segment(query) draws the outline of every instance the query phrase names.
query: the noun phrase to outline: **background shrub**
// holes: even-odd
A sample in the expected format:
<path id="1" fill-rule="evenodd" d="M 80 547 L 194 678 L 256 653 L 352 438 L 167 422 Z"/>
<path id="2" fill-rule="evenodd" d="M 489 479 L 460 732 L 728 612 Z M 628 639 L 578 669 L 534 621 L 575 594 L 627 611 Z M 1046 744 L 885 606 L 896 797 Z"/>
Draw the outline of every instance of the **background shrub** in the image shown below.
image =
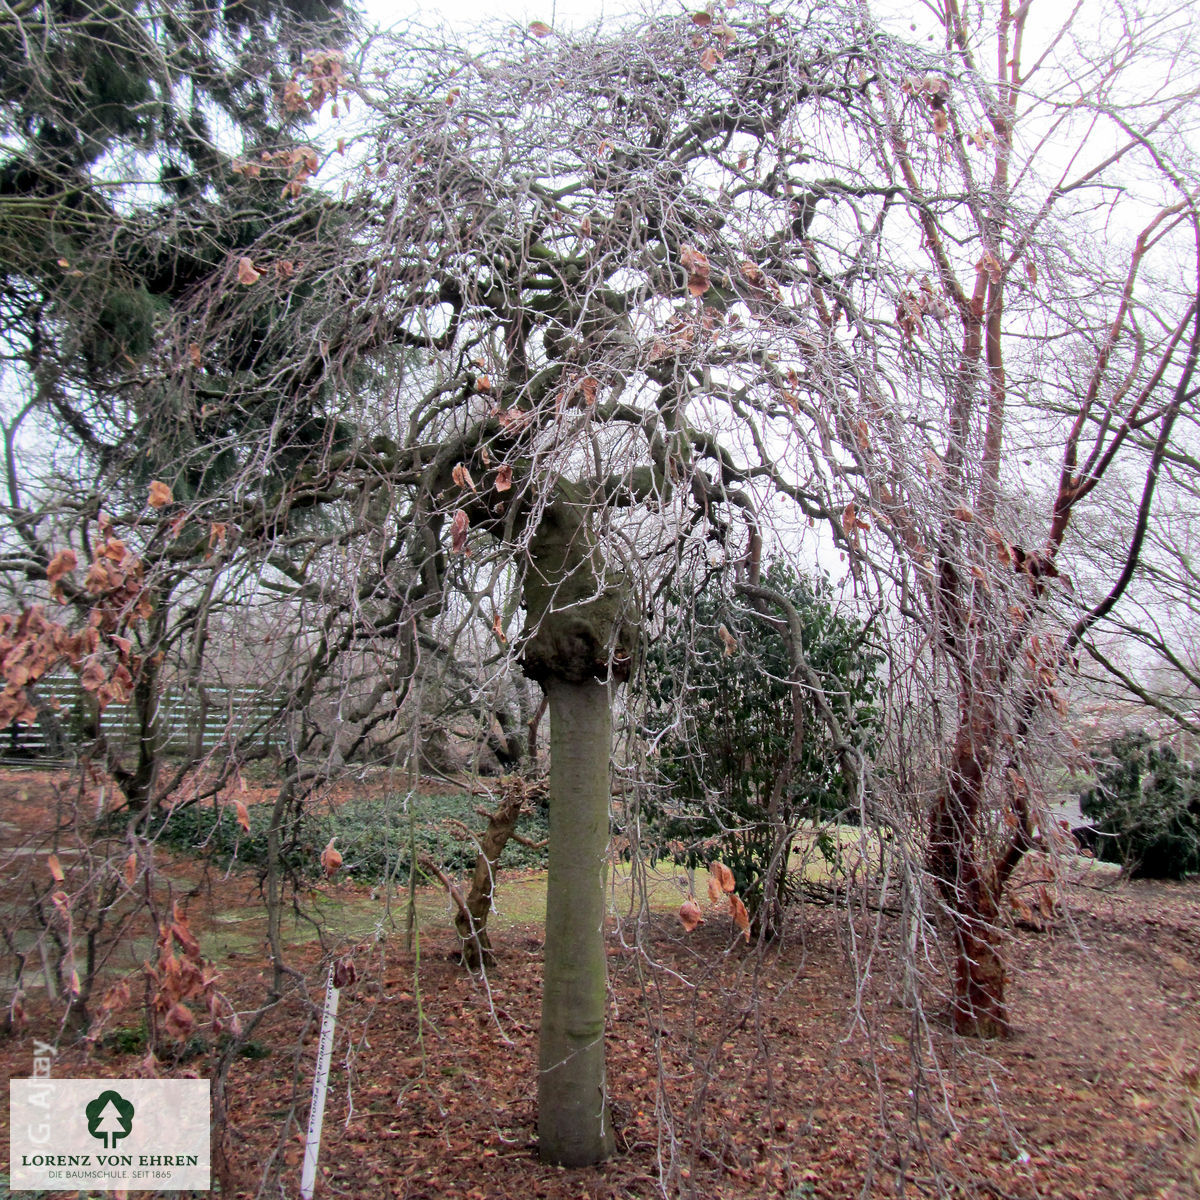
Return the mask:
<path id="1" fill-rule="evenodd" d="M 281 853 L 285 870 L 301 877 L 315 878 L 321 875 L 320 853 L 332 836 L 343 857 L 342 874 L 360 882 L 374 884 L 389 879 L 400 884 L 408 881 L 413 841 L 418 859 L 425 854 L 449 873 L 473 870 L 478 846 L 451 823 L 456 820 L 476 831 L 486 824 L 475 812 L 481 798 L 464 794 L 447 796 L 411 796 L 406 803 L 399 795 L 350 801 L 332 811 L 305 809 L 287 816 L 281 834 Z M 150 834 L 163 845 L 180 852 L 207 856 L 223 866 L 233 862 L 265 870 L 267 863 L 267 834 L 273 807 L 267 803 L 249 808 L 250 833 L 244 832 L 229 805 L 190 805 L 155 815 Z M 499 861 L 502 870 L 545 866 L 545 853 L 510 840 Z M 542 841 L 549 833 L 545 809 L 536 808 L 522 816 L 518 832 L 533 841 Z"/>
<path id="2" fill-rule="evenodd" d="M 648 724 L 663 788 L 646 806 L 651 836 L 661 851 L 693 867 L 718 858 L 733 871 L 737 889 L 752 914 L 762 905 L 764 880 L 782 828 L 795 832 L 802 822 L 834 818 L 857 821 L 857 808 L 849 806 L 838 756 L 808 689 L 802 689 L 802 736 L 798 757 L 786 776 L 796 730 L 787 640 L 778 625 L 713 589 L 685 599 L 674 598 L 664 622 L 664 629 L 647 656 Z M 783 563 L 771 563 L 763 582 L 792 601 L 803 622 L 805 653 L 846 729 L 869 748 L 879 724 L 877 669 L 883 657 L 871 646 L 862 623 L 835 611 L 828 583 L 799 576 Z M 778 782 L 782 788 L 776 826 L 769 819 L 769 802 Z"/>
<path id="3" fill-rule="evenodd" d="M 1107 758 L 1099 764 L 1097 785 L 1080 798 L 1080 809 L 1096 829 L 1095 852 L 1100 858 L 1122 864 L 1132 877 L 1177 878 L 1200 871 L 1200 771 L 1194 763 L 1183 763 L 1169 746 L 1156 744 L 1146 732 L 1135 732 L 1116 739 L 1110 744 Z"/>

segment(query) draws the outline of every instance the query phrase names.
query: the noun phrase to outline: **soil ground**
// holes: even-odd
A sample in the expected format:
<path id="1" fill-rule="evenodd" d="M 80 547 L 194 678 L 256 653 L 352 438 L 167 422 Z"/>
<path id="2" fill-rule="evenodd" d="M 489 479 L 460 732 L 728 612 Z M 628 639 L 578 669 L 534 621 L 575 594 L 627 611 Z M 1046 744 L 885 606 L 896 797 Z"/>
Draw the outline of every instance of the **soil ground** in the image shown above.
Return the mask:
<path id="1" fill-rule="evenodd" d="M 1067 913 L 1040 931 L 1013 927 L 1010 948 L 1013 1037 L 986 1045 L 955 1038 L 940 1015 L 935 962 L 910 982 L 898 968 L 899 922 L 850 923 L 830 909 L 806 905 L 780 944 L 746 948 L 718 914 L 687 937 L 669 911 L 613 918 L 608 931 L 611 977 L 608 1070 L 618 1154 L 601 1168 L 562 1172 L 536 1159 L 536 1058 L 542 935 L 540 924 L 509 921 L 497 931 L 497 962 L 482 979 L 457 967 L 443 897 L 424 895 L 415 945 L 407 950 L 399 900 L 395 919 L 319 941 L 304 920 L 289 925 L 290 981 L 284 998 L 254 1028 L 250 1049 L 266 1057 L 234 1059 L 228 1076 L 227 1160 L 220 1183 L 223 1196 L 296 1195 L 325 970 L 332 950 L 352 956 L 359 978 L 342 993 L 317 1196 L 338 1197 L 608 1200 L 657 1196 L 736 1197 L 984 1196 L 1005 1200 L 1196 1200 L 1200 1187 L 1200 880 L 1171 884 L 1123 881 L 1082 867 L 1062 893 Z M 260 934 L 263 903 L 256 879 L 161 856 L 163 870 L 233 1006 L 246 1015 L 261 1006 L 272 975 Z M 148 1058 L 138 1003 L 109 1014 L 103 1034 L 89 1044 L 62 1028 L 40 989 L 30 987 L 23 1021 L 0 1041 L 0 1071 L 9 1077 L 29 1074 L 34 1037 L 58 1042 L 55 1073 L 62 1076 L 213 1075 L 216 1054 L 204 1040 L 160 1044 L 157 1062 Z M 63 775 L 0 773 L 0 830 L 7 855 L 0 901 L 16 902 L 20 864 L 44 862 L 48 813 L 64 812 L 70 786 Z M 338 913 L 379 911 L 382 898 L 336 879 L 302 901 Z M 904 990 L 920 982 L 928 1019 L 913 1019 Z M 70 830 L 58 840 L 71 883 Z M 137 953 L 113 964 L 137 975 Z M 245 923 L 238 939 L 228 937 L 231 919 Z"/>

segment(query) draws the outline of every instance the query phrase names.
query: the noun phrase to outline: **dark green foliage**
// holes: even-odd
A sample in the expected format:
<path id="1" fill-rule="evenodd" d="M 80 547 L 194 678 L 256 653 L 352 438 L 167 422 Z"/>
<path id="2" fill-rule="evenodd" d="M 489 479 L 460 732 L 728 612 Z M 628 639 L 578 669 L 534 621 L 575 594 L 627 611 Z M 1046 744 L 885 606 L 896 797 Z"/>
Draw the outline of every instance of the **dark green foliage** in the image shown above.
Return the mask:
<path id="1" fill-rule="evenodd" d="M 100 1041 L 100 1046 L 114 1056 L 144 1055 L 149 1043 L 149 1032 L 144 1022 L 137 1025 L 121 1027 L 104 1034 Z M 234 1040 L 230 1034 L 220 1034 L 214 1046 L 204 1034 L 196 1033 L 175 1049 L 172 1057 L 176 1064 L 190 1062 L 207 1055 L 212 1051 L 223 1052 Z M 271 1057 L 272 1050 L 267 1044 L 257 1039 L 249 1039 L 238 1045 L 236 1052 L 238 1057 L 256 1061 Z"/>
<path id="2" fill-rule="evenodd" d="M 1122 864 L 1133 877 L 1177 879 L 1200 871 L 1200 770 L 1195 763 L 1182 763 L 1170 746 L 1155 744 L 1146 732 L 1135 732 L 1116 739 L 1109 746 L 1109 757 L 1099 765 L 1097 785 L 1080 798 L 1081 809 L 1100 835 L 1095 840 L 1095 851 L 1102 859 Z"/>
<path id="3" fill-rule="evenodd" d="M 131 1055 L 144 1053 L 148 1039 L 147 1029 L 143 1023 L 136 1026 L 128 1026 L 115 1029 L 103 1035 L 100 1043 L 103 1048 L 115 1055 Z"/>
<path id="4" fill-rule="evenodd" d="M 161 307 L 143 286 L 138 285 L 129 290 L 110 290 L 102 297 L 89 350 L 97 366 L 108 365 L 118 358 L 133 359 L 142 357 L 148 353 L 153 343 L 154 321 Z"/>
<path id="5" fill-rule="evenodd" d="M 733 870 L 739 892 L 752 913 L 759 904 L 766 871 L 783 830 L 788 841 L 802 822 L 828 819 L 857 820 L 857 810 L 847 807 L 846 789 L 838 758 L 810 693 L 802 688 L 797 729 L 787 638 L 779 624 L 711 589 L 682 604 L 674 599 L 664 620 L 664 632 L 648 653 L 646 676 L 663 790 L 649 811 L 657 846 L 692 866 L 719 859 Z M 879 723 L 877 669 L 882 657 L 867 643 L 862 625 L 834 611 L 827 583 L 799 578 L 782 563 L 774 563 L 767 570 L 764 583 L 790 600 L 803 620 L 805 653 L 842 721 L 868 748 Z M 722 625 L 737 642 L 727 647 L 719 632 Z M 778 789 L 776 819 L 770 820 L 771 801 Z"/>
<path id="6" fill-rule="evenodd" d="M 341 874 L 357 882 L 375 884 L 388 878 L 400 884 L 408 880 L 410 857 L 410 813 L 405 811 L 398 797 L 351 801 L 332 812 L 307 810 L 288 820 L 283 830 L 282 849 L 285 870 L 297 877 L 315 879 L 321 875 L 320 853 L 332 836 L 345 861 Z M 273 807 L 265 804 L 249 808 L 250 834 L 241 829 L 230 806 L 193 805 L 156 815 L 150 835 L 171 849 L 208 856 L 223 865 L 233 862 L 265 871 L 267 860 L 267 832 Z M 471 871 L 478 851 L 474 843 L 448 823 L 454 819 L 473 829 L 484 824 L 475 812 L 478 797 L 460 796 L 417 796 L 409 801 L 418 858 L 426 854 L 447 871 Z M 499 860 L 502 870 L 545 866 L 545 852 L 510 841 Z M 520 832 L 531 840 L 540 841 L 548 835 L 545 813 L 537 811 L 521 817 Z"/>
<path id="7" fill-rule="evenodd" d="M 261 371 L 280 355 L 270 336 L 284 306 L 311 302 L 303 282 L 263 292 L 240 327 L 241 343 L 214 347 L 206 356 L 211 423 L 199 412 L 170 411 L 177 364 L 153 361 L 178 307 L 203 289 L 244 300 L 229 270 L 267 228 L 280 228 L 279 258 L 302 258 L 296 247 L 329 217 L 329 201 L 309 188 L 294 198 L 280 194 L 289 172 L 267 168 L 258 178 L 235 170 L 234 159 L 293 148 L 309 114 L 284 109 L 278 99 L 308 50 L 340 44 L 351 27 L 341 0 L 271 0 L 207 8 L 173 1 L 119 0 L 80 7 L 71 0 L 49 0 L 42 4 L 17 6 L 0 19 L 0 349 L 24 374 L 42 412 L 89 456 L 114 472 L 109 489 L 128 488 L 140 501 L 149 478 L 168 477 L 177 494 L 187 498 L 187 482 L 170 477 L 183 454 L 229 430 L 218 401 L 227 381 L 222 370 Z M 290 440 L 321 443 L 326 422 L 304 411 Z M 298 393 L 309 380 L 275 379 L 276 388 Z"/>

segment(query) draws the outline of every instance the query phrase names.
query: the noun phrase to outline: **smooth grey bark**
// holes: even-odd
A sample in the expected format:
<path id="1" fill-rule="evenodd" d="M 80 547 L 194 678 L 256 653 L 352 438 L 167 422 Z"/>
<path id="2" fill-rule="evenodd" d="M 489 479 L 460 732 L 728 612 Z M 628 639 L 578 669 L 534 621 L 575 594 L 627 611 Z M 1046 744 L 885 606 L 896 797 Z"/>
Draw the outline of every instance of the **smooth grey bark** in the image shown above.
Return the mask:
<path id="1" fill-rule="evenodd" d="M 604 1047 L 607 980 L 603 928 L 605 916 L 605 876 L 609 826 L 611 720 L 608 685 L 595 679 L 575 683 L 551 678 L 544 683 L 549 698 L 551 741 L 549 867 L 538 1101 L 540 1158 L 564 1166 L 582 1166 L 602 1161 L 613 1152 L 613 1137 L 606 1101 Z"/>
<path id="2" fill-rule="evenodd" d="M 625 619 L 631 603 L 623 579 L 609 572 L 592 526 L 595 504 L 594 488 L 559 480 L 553 501 L 542 509 L 529 547 L 531 564 L 522 584 L 526 615 L 522 661 L 526 676 L 541 682 L 548 699 L 550 718 L 550 834 L 543 1005 L 539 1060 L 539 1135 L 542 1160 L 565 1166 L 581 1166 L 599 1162 L 613 1153 L 613 1138 L 606 1105 L 604 1045 L 606 986 L 604 877 L 608 839 L 609 765 L 611 750 L 610 687 L 628 678 L 637 632 Z"/>

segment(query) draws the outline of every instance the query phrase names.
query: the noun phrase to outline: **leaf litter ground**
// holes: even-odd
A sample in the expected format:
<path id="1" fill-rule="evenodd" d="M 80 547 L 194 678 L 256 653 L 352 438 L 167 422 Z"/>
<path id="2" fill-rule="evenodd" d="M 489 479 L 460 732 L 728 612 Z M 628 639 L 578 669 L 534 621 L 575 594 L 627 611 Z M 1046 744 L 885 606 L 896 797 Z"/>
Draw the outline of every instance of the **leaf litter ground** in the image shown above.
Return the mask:
<path id="1" fill-rule="evenodd" d="M 893 969 L 899 928 L 852 928 L 828 909 L 806 907 L 781 943 L 758 954 L 716 915 L 687 937 L 669 913 L 613 921 L 607 932 L 611 981 L 608 1069 L 618 1155 L 605 1166 L 574 1172 L 543 1166 L 536 1158 L 536 1073 L 542 934 L 539 924 L 509 924 L 497 938 L 498 960 L 484 977 L 469 977 L 453 962 L 453 940 L 434 893 L 425 895 L 417 945 L 406 951 L 402 916 L 388 936 L 335 947 L 353 955 L 359 979 L 342 993 L 317 1196 L 595 1200 L 673 1195 L 705 1197 L 979 1196 L 1028 1199 L 1194 1200 L 1200 1193 L 1200 1086 L 1200 884 L 1127 883 L 1087 871 L 1065 893 L 1070 915 L 1042 932 L 1014 928 L 1010 948 L 1014 1037 L 988 1046 L 953 1038 L 931 999 L 929 1021 L 912 1020 Z M 325 972 L 321 943 L 296 939 L 289 964 L 303 979 L 254 1031 L 254 1047 L 266 1058 L 238 1058 L 230 1071 L 227 1196 L 254 1196 L 270 1170 L 282 1181 L 263 1194 L 296 1196 Z M 222 952 L 231 916 L 256 929 L 263 904 L 256 877 L 196 872 L 194 863 L 166 856 L 165 874 L 184 882 L 189 922 L 220 970 L 222 989 L 242 1011 L 259 1006 L 271 979 L 265 946 L 252 935 Z M 107 1036 L 89 1049 L 62 1032 L 31 990 L 26 1023 L 0 1042 L 0 1063 L 10 1077 L 29 1074 L 34 1037 L 58 1041 L 57 1075 L 122 1077 L 145 1070 L 138 1007 L 112 1014 Z M 0 774 L 5 846 L 37 851 L 52 791 L 48 776 Z M 210 1075 L 213 1055 L 193 1043 L 178 1061 L 163 1051 L 159 1073 Z M 334 881 L 325 899 L 370 906 L 367 890 Z"/>

